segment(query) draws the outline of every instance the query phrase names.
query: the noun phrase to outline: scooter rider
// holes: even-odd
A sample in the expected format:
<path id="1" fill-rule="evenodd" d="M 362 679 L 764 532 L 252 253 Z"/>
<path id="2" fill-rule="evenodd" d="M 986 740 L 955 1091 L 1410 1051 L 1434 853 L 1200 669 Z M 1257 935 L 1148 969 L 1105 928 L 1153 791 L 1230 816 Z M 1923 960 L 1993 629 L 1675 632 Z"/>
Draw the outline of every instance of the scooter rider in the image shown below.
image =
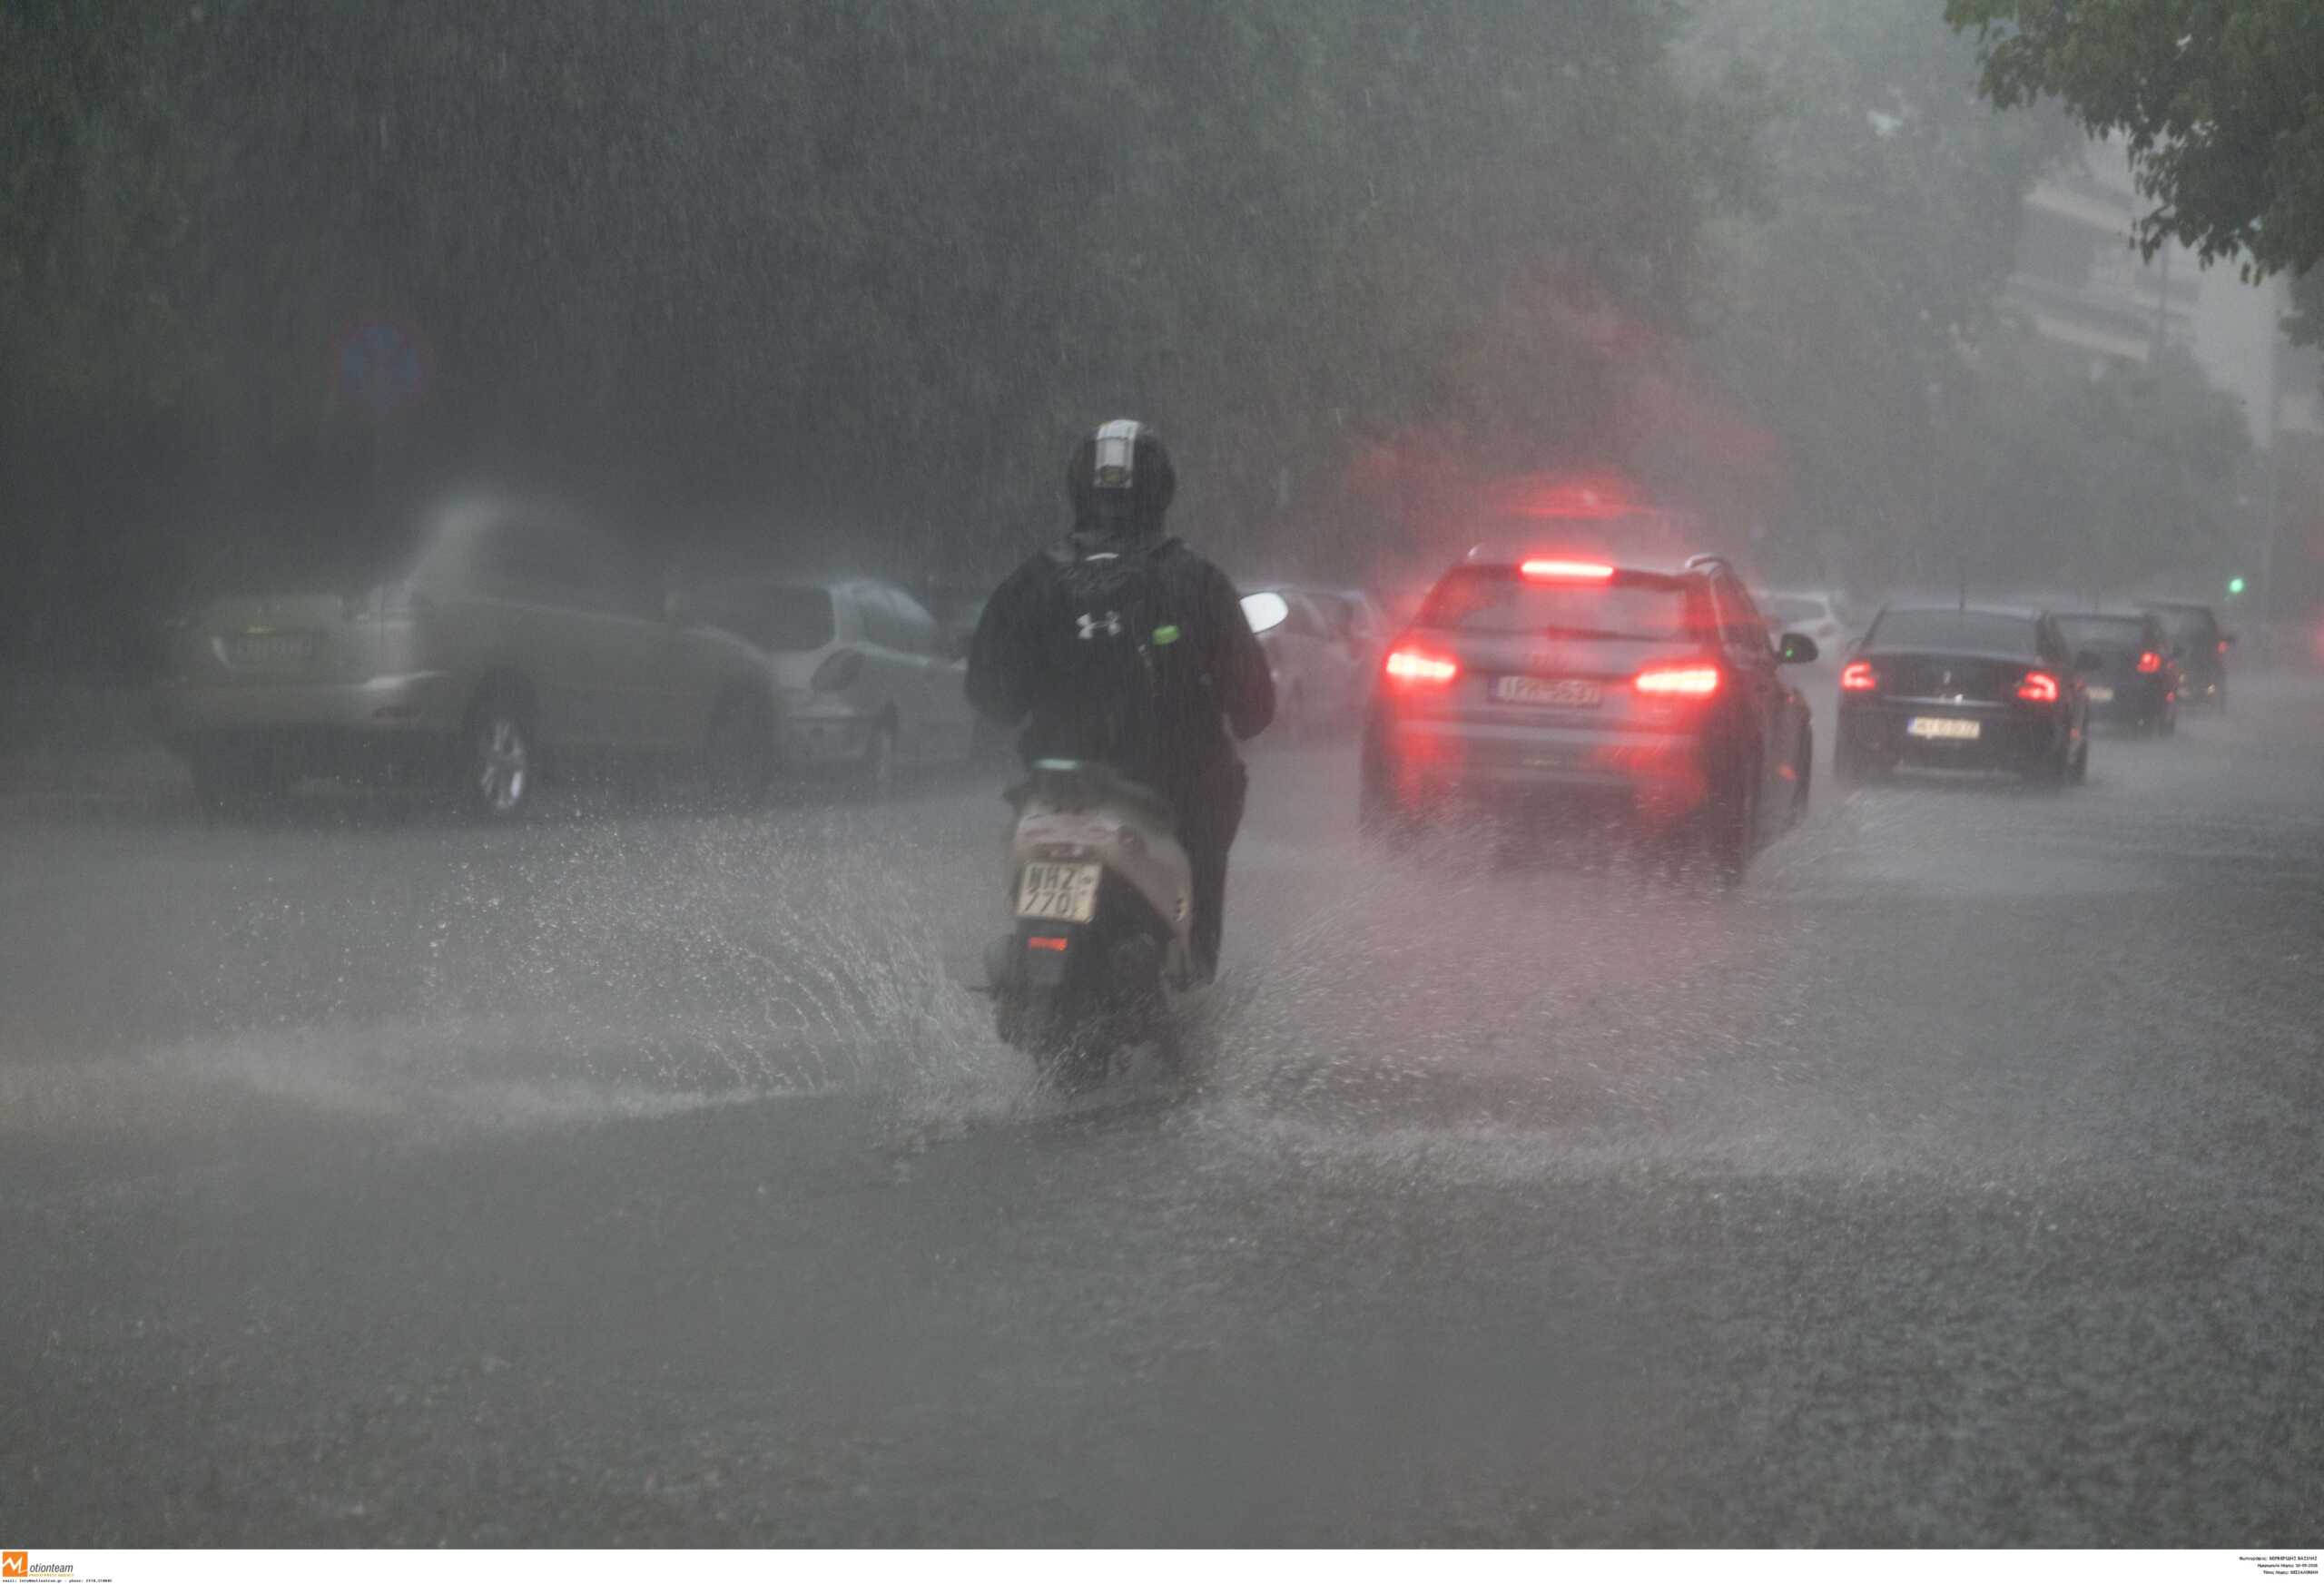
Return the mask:
<path id="1" fill-rule="evenodd" d="M 966 689 L 975 708 L 1005 726 L 1025 723 L 1019 747 L 1026 761 L 1061 758 L 1098 761 L 1162 792 L 1173 806 L 1194 881 L 1191 944 L 1201 974 L 1215 973 L 1220 946 L 1227 856 L 1243 814 L 1247 778 L 1233 741 L 1255 736 L 1274 718 L 1275 694 L 1270 667 L 1227 576 L 1163 530 L 1176 475 L 1158 434 L 1132 419 L 1108 422 L 1076 445 L 1067 475 L 1074 524 L 1065 541 L 1031 557 L 1000 585 L 986 605 L 970 647 Z"/>

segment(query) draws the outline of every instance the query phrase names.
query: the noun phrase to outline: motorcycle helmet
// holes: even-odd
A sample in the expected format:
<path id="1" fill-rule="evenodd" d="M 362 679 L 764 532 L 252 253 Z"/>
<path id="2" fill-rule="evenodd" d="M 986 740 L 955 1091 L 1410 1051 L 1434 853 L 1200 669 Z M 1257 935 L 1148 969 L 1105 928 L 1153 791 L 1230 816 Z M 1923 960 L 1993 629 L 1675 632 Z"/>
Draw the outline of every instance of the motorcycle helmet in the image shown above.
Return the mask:
<path id="1" fill-rule="evenodd" d="M 1143 533 L 1157 532 L 1175 493 L 1175 468 L 1158 433 L 1134 419 L 1116 419 L 1080 439 L 1068 464 L 1068 487 L 1077 528 L 1132 529 Z"/>

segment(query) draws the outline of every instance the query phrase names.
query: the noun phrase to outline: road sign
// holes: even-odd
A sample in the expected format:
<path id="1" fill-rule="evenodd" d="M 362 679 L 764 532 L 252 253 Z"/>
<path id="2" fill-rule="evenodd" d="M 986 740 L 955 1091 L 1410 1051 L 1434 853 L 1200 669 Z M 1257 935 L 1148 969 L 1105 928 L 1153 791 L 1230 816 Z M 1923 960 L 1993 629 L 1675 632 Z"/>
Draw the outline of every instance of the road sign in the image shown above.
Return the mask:
<path id="1" fill-rule="evenodd" d="M 427 398 L 434 372 L 433 349 L 415 321 L 403 316 L 365 315 L 350 322 L 334 340 L 331 371 L 334 389 L 340 399 L 369 418 L 382 419 L 417 408 Z"/>

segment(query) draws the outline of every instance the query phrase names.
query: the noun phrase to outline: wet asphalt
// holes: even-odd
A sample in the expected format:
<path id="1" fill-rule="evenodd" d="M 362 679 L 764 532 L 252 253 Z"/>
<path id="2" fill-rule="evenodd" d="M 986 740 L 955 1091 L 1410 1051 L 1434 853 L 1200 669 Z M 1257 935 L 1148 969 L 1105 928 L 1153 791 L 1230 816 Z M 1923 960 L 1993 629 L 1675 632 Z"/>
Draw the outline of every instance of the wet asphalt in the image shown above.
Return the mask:
<path id="1" fill-rule="evenodd" d="M 925 782 L 870 810 L 809 796 L 745 817 L 559 802 L 520 830 L 477 831 L 390 799 L 321 797 L 261 828 L 209 828 L 164 779 L 131 796 L 72 788 L 0 798 L 0 1532 L 33 1545 L 1389 1544 L 2290 1547 L 2324 1533 L 2324 681 L 2256 677 L 2171 742 L 2099 741 L 2084 790 L 1915 779 L 1841 796 L 1822 775 L 1807 819 L 1726 897 L 1603 841 L 1462 833 L 1385 856 L 1357 841 L 1350 747 L 1264 750 L 1234 873 L 1227 970 L 1182 1075 L 1139 1063 L 1092 1095 L 1042 1091 L 960 982 L 999 915 L 996 779 Z"/>

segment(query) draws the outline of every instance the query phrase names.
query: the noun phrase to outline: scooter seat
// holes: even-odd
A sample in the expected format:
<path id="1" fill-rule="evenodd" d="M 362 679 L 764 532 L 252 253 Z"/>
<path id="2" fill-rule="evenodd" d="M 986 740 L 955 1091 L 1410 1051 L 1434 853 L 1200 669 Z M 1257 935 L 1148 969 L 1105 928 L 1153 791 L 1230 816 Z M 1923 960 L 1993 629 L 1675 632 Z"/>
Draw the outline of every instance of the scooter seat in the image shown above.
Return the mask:
<path id="1" fill-rule="evenodd" d="M 1042 760 L 1034 762 L 1029 780 L 1008 789 L 1003 795 L 1012 806 L 1021 809 L 1027 800 L 1037 795 L 1065 807 L 1078 807 L 1102 801 L 1129 805 L 1145 820 L 1175 835 L 1177 816 L 1174 806 L 1162 792 L 1095 761 Z"/>

